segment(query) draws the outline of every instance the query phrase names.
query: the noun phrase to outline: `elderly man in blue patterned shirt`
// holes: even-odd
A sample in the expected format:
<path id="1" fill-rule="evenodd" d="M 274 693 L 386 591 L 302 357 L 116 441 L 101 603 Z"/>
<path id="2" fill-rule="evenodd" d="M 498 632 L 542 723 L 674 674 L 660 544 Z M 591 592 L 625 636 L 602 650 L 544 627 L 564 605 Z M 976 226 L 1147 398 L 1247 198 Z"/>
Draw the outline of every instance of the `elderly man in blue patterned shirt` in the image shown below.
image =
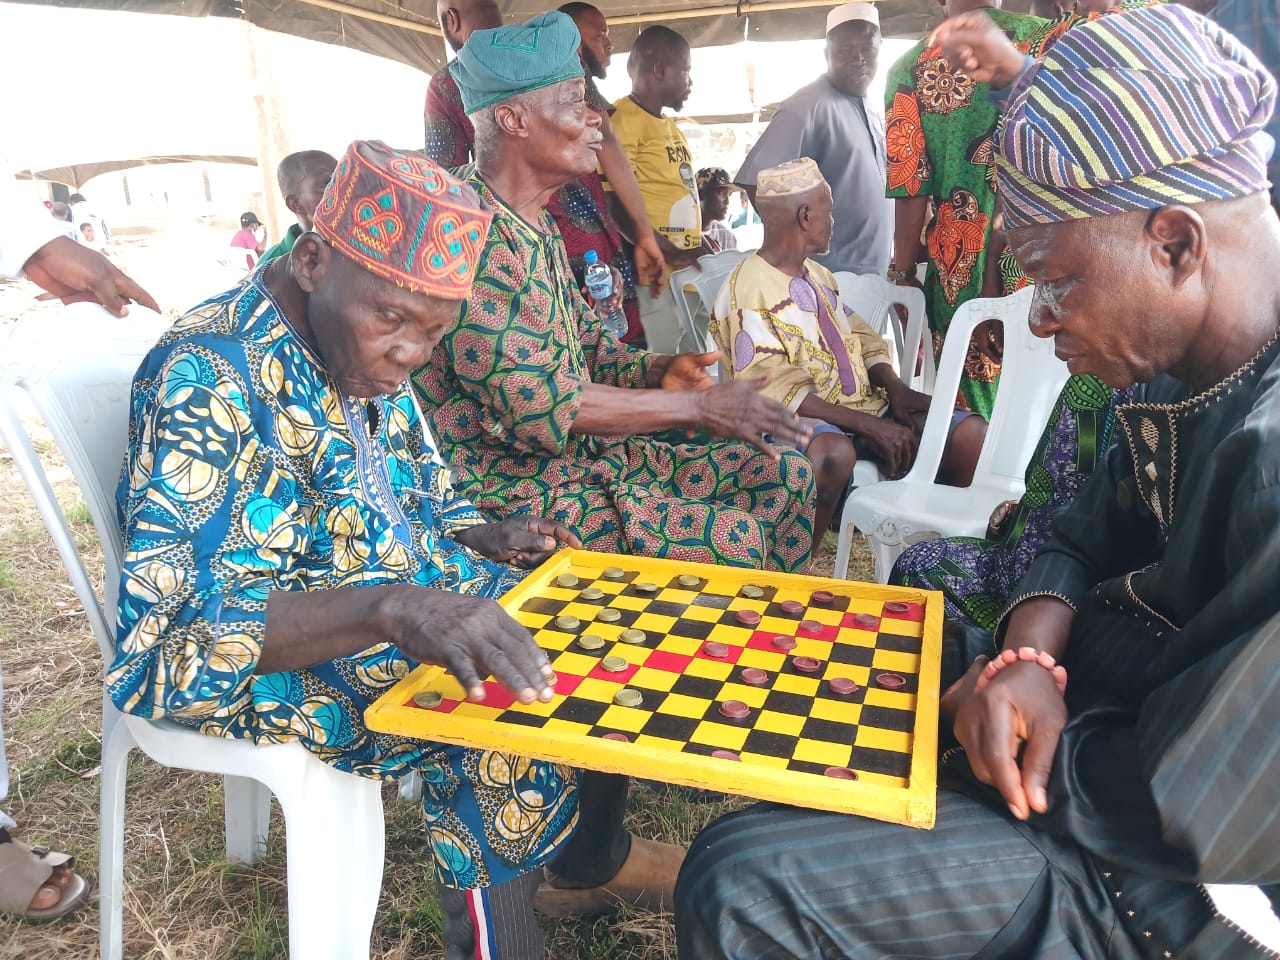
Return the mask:
<path id="1" fill-rule="evenodd" d="M 423 774 L 427 832 L 445 914 L 446 957 L 541 958 L 543 940 L 531 907 L 543 863 L 551 860 L 560 874 L 612 877 L 630 852 L 619 809 L 590 812 L 619 843 L 582 850 L 578 774 L 571 769 L 515 756 L 371 733 L 363 725 L 364 708 L 421 661 L 446 665 L 476 700 L 490 672 L 525 703 L 552 697 L 548 658 L 494 600 L 559 545 L 580 545 L 562 525 L 527 516 L 490 524 L 449 487 L 405 381 L 454 321 L 470 286 L 491 218 L 473 192 L 421 156 L 358 141 L 347 150 L 315 213 L 314 231 L 301 234 L 292 250 L 181 318 L 144 360 L 134 380 L 129 449 L 118 497 L 125 550 L 119 599 L 116 659 L 106 675 L 109 694 L 120 710 L 147 717 L 166 717 L 212 736 L 297 742 L 326 762 L 357 775 L 389 779 L 415 768 Z"/>

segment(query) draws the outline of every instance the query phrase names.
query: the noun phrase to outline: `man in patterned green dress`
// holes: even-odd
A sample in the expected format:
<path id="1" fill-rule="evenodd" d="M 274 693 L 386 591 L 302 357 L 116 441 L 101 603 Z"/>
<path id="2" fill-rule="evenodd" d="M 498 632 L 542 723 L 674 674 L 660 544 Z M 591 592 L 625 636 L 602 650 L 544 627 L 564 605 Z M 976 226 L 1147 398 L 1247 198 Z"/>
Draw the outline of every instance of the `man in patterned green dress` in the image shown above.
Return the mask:
<path id="1" fill-rule="evenodd" d="M 805 567 L 811 551 L 814 486 L 811 464 L 793 448 L 807 436 L 796 415 L 761 393 L 757 382 L 712 383 L 706 372 L 719 354 L 655 355 L 626 346 L 605 332 L 576 288 L 558 230 L 545 209 L 546 200 L 563 184 L 594 169 L 601 138 L 598 115 L 585 106 L 576 26 L 562 14 L 550 14 L 524 25 L 474 33 L 451 67 L 476 130 L 477 174 L 471 184 L 496 214 L 466 309 L 413 380 L 459 485 L 479 509 L 494 516 L 543 515 L 574 530 L 589 549 L 790 571 Z M 669 430 L 702 431 L 726 441 L 668 444 L 648 434 Z M 566 50 L 549 58 L 546 45 L 553 36 Z"/>
<path id="2" fill-rule="evenodd" d="M 939 357 L 951 319 L 961 304 L 980 296 L 1004 296 L 1027 283 L 1011 257 L 1001 257 L 1004 242 L 992 239 L 996 225 L 995 156 L 992 144 L 999 112 L 984 85 L 950 64 L 939 48 L 922 40 L 894 64 L 886 83 L 887 196 L 895 198 L 896 220 L 891 281 L 916 286 L 915 265 L 923 228 L 928 252 L 928 268 L 924 282 L 935 353 Z M 994 400 L 1003 338 L 996 324 L 983 324 L 976 332 L 967 356 L 961 390 L 966 407 L 989 419 Z M 1045 19 L 1001 10 L 982 0 L 949 0 L 944 5 L 948 16 L 980 8 L 1026 53 L 1029 40 L 1050 25 Z"/>
<path id="3" fill-rule="evenodd" d="M 451 486 L 423 426 L 406 380 L 454 318 L 470 287 L 490 218 L 472 192 L 419 154 L 399 154 L 378 143 L 356 143 L 346 152 L 315 214 L 315 231 L 302 234 L 291 251 L 182 317 L 145 358 L 134 380 L 127 461 L 117 495 L 124 544 L 115 659 L 107 671 L 107 691 L 119 710 L 149 718 L 166 718 L 204 734 L 269 743 L 294 742 L 340 770 L 375 779 L 421 773 L 429 852 L 440 890 L 447 960 L 482 955 L 517 960 L 542 960 L 542 936 L 531 906 L 544 863 L 587 884 L 621 876 L 652 848 L 626 835 L 620 809 L 589 802 L 598 776 L 527 758 L 370 732 L 362 721 L 367 706 L 421 662 L 445 664 L 475 700 L 486 696 L 480 680 L 491 674 L 524 703 L 552 698 L 550 664 L 528 633 L 494 601 L 553 550 L 580 542 L 564 527 L 533 516 L 488 523 Z M 341 823 L 334 823 L 332 843 L 344 843 Z"/>

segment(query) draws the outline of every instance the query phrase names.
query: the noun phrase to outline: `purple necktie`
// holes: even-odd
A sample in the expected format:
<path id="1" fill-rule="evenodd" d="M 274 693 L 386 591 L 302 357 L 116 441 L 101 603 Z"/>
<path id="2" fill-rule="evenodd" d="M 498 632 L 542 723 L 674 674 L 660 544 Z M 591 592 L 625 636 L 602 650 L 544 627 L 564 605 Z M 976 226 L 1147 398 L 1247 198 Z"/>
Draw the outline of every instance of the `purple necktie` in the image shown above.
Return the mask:
<path id="1" fill-rule="evenodd" d="M 806 276 L 790 280 L 789 289 L 792 300 L 800 309 L 816 313 L 819 329 L 830 353 L 834 356 L 839 373 L 842 391 L 845 396 L 853 396 L 857 389 L 857 383 L 845 343 L 827 309 L 826 301 L 814 283 Z"/>

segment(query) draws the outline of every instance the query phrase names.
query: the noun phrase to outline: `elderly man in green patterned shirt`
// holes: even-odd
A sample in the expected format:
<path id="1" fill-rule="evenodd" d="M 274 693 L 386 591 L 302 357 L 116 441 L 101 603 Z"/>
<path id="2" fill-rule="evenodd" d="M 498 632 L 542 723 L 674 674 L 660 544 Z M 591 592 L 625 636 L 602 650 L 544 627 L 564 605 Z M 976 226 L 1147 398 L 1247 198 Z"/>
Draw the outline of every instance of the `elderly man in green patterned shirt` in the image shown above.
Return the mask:
<path id="1" fill-rule="evenodd" d="M 577 28 L 569 17 L 553 12 L 520 25 L 474 32 L 451 67 L 476 131 L 477 174 L 470 183 L 496 214 L 466 309 L 415 379 L 437 436 L 462 488 L 480 509 L 493 515 L 542 514 L 573 529 L 589 549 L 788 571 L 804 568 L 810 555 L 814 484 L 809 462 L 793 448 L 808 435 L 795 414 L 762 393 L 760 381 L 713 384 L 706 372 L 719 354 L 654 355 L 623 345 L 603 330 L 573 283 L 560 234 L 544 205 L 561 185 L 594 169 L 601 141 L 599 115 L 586 106 Z M 704 432 L 727 441 L 671 444 L 648 435 L 667 430 Z"/>

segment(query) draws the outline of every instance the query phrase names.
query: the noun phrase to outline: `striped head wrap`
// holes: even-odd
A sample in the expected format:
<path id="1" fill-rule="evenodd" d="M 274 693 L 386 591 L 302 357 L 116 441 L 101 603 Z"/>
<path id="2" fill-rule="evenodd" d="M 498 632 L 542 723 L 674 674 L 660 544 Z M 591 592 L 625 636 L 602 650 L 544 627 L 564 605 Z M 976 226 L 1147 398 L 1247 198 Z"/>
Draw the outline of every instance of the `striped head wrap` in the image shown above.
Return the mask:
<path id="1" fill-rule="evenodd" d="M 314 214 L 314 229 L 338 251 L 372 273 L 413 292 L 450 300 L 467 298 L 492 217 L 472 189 L 451 176 L 421 153 L 396 151 L 379 141 L 354 141 L 341 158 Z"/>
<path id="2" fill-rule="evenodd" d="M 1275 106 L 1276 82 L 1249 50 L 1215 24 L 1177 4 L 1168 4 L 1107 16 L 1068 31 L 1042 60 L 1028 69 L 1013 90 L 997 139 L 999 188 L 1006 227 L 1055 222 L 1242 196 L 1267 190 L 1266 164 L 1274 145 L 1263 129 Z"/>

